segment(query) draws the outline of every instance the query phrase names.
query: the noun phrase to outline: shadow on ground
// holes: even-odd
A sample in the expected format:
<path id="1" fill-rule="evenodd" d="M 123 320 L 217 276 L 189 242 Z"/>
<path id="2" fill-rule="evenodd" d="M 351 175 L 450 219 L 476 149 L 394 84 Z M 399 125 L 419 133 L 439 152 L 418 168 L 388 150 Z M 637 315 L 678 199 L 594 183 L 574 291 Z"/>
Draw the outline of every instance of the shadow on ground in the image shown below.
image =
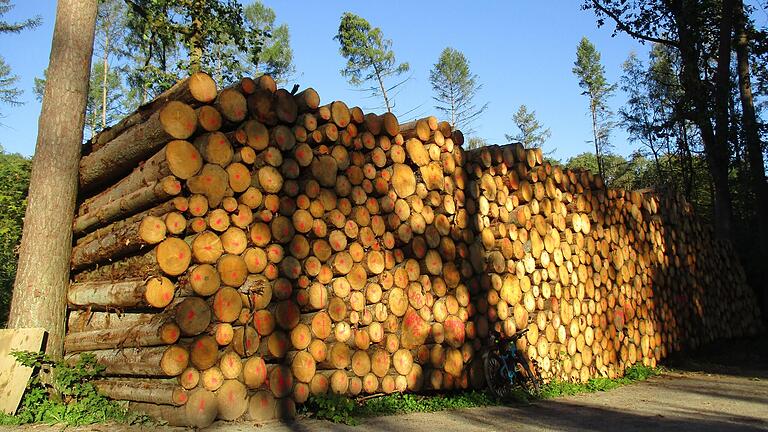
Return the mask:
<path id="1" fill-rule="evenodd" d="M 757 338 L 733 340 L 715 343 L 685 355 L 677 355 L 665 364 L 671 369 L 662 376 L 607 392 L 578 395 L 524 405 L 468 409 L 427 414 L 419 413 L 366 419 L 360 426 L 353 427 L 312 420 L 301 420 L 288 425 L 277 423 L 262 426 L 261 432 L 290 431 L 294 432 L 325 431 L 455 431 L 468 432 L 491 431 L 642 431 L 665 432 L 768 431 L 768 334 Z M 246 430 L 254 425 L 216 424 L 213 429 L 225 431 Z"/>
<path id="2" fill-rule="evenodd" d="M 768 379 L 768 333 L 764 333 L 756 337 L 750 338 L 741 338 L 715 342 L 692 352 L 675 354 L 665 361 L 665 365 L 677 370 L 710 373 L 755 378 Z"/>

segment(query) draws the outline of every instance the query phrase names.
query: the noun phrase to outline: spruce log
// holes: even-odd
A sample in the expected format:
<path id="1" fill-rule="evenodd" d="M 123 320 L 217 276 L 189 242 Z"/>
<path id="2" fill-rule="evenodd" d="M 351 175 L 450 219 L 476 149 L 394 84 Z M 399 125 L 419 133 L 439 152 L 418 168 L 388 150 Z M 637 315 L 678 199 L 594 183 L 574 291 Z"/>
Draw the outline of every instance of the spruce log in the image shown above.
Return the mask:
<path id="1" fill-rule="evenodd" d="M 169 200 L 156 206 L 142 212 L 130 216 L 115 223 L 95 230 L 77 239 L 76 244 L 78 245 L 90 242 L 94 240 L 105 236 L 114 230 L 118 226 L 123 225 L 129 225 L 141 220 L 147 216 L 165 217 L 168 214 L 174 212 L 186 212 L 189 208 L 189 202 L 188 198 L 181 196 L 177 196 Z"/>
<path id="2" fill-rule="evenodd" d="M 160 323 L 136 325 L 131 327 L 90 331 L 74 333 L 69 333 L 64 340 L 64 348 L 67 353 L 104 349 L 167 345 L 177 342 L 180 336 L 179 326 L 172 322 L 160 322 Z"/>
<path id="3" fill-rule="evenodd" d="M 106 379 L 94 380 L 93 383 L 101 394 L 115 400 L 124 400 L 138 402 L 144 402 L 157 404 L 181 406 L 187 402 L 189 396 L 187 391 L 176 383 L 163 380 L 137 379 L 120 378 L 118 379 Z"/>
<path id="4" fill-rule="evenodd" d="M 136 376 L 159 376 L 170 377 L 179 375 L 187 367 L 189 360 L 189 353 L 186 348 L 178 345 L 167 346 L 117 349 L 92 351 L 97 363 L 106 367 L 105 374 L 109 376 L 121 375 Z M 64 359 L 70 364 L 76 364 L 81 354 L 68 354 Z"/>
<path id="5" fill-rule="evenodd" d="M 165 238 L 167 229 L 164 221 L 157 216 L 146 216 L 141 221 L 128 225 L 121 225 L 118 221 L 113 231 L 102 232 L 103 236 L 86 243 L 77 245 L 73 248 L 71 262 L 73 270 L 90 266 L 97 263 L 121 257 L 135 252 L 145 247 L 161 242 Z"/>
<path id="6" fill-rule="evenodd" d="M 167 306 L 173 298 L 175 289 L 173 282 L 164 277 L 153 277 L 147 280 L 143 279 L 126 280 L 118 282 L 98 281 L 73 283 L 69 288 L 67 295 L 69 307 L 74 308 L 94 308 L 98 309 L 144 307 L 156 307 L 161 308 Z"/>
<path id="7" fill-rule="evenodd" d="M 83 157 L 80 162 L 80 169 L 79 182 L 81 191 L 93 190 L 100 185 L 111 183 L 117 178 L 127 173 L 141 161 L 145 159 L 160 148 L 166 143 L 174 139 L 186 139 L 194 133 L 197 123 L 197 117 L 195 111 L 188 105 L 181 102 L 172 101 L 155 114 L 148 118 L 146 122 L 133 126 L 98 150 Z"/>
<path id="8" fill-rule="evenodd" d="M 155 249 L 145 254 L 126 258 L 118 261 L 89 270 L 75 273 L 73 278 L 74 282 L 109 281 L 118 281 L 128 279 L 135 279 L 162 275 L 162 271 L 157 262 L 156 254 L 156 250 Z"/>
<path id="9" fill-rule="evenodd" d="M 134 313 L 104 312 L 85 310 L 71 310 L 68 315 L 67 326 L 68 331 L 73 333 L 112 329 L 125 328 L 140 325 L 169 321 L 173 320 L 172 315 L 164 313 Z"/>
<path id="10" fill-rule="evenodd" d="M 145 186 L 172 175 L 180 179 L 185 180 L 195 175 L 202 167 L 202 159 L 200 154 L 194 146 L 185 140 L 173 140 L 162 149 L 142 164 L 126 177 L 114 185 L 95 196 L 87 199 L 78 207 L 78 216 L 83 216 L 127 195 Z"/>
<path id="11" fill-rule="evenodd" d="M 215 419 L 218 412 L 218 402 L 213 392 L 203 389 L 197 389 L 189 393 L 188 403 L 181 407 L 139 402 L 130 402 L 129 409 L 136 412 L 142 412 L 152 417 L 160 419 L 164 421 L 171 426 L 176 426 L 200 428 L 205 428 L 211 425 Z"/>
<path id="12" fill-rule="evenodd" d="M 216 395 L 218 403 L 218 418 L 229 421 L 238 419 L 247 411 L 248 405 L 248 392 L 246 386 L 241 382 L 235 379 L 224 380 L 224 384 L 216 391 Z"/>
<path id="13" fill-rule="evenodd" d="M 72 229 L 76 233 L 82 233 L 96 227 L 104 225 L 168 200 L 181 193 L 181 183 L 173 176 L 168 176 L 109 202 L 82 215 L 75 218 Z"/>
<path id="14" fill-rule="evenodd" d="M 85 147 L 88 151 L 83 155 L 96 151 L 130 128 L 144 122 L 152 115 L 171 101 L 178 101 L 193 105 L 212 102 L 217 96 L 216 84 L 210 76 L 202 72 L 197 72 L 178 82 L 149 102 L 142 105 L 132 114 L 126 117 L 116 124 L 105 129 L 89 140 Z"/>
<path id="15" fill-rule="evenodd" d="M 303 113 L 308 111 L 312 111 L 318 108 L 320 103 L 320 98 L 317 92 L 312 88 L 306 88 L 294 96 L 295 101 L 297 106 L 298 112 Z"/>

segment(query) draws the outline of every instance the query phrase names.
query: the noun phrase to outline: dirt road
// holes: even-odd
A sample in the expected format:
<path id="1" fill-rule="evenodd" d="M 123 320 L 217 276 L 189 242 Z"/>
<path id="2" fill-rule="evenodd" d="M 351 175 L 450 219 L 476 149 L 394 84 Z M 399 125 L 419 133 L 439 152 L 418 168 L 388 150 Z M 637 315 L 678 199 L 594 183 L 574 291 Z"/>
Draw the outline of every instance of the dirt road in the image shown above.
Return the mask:
<path id="1" fill-rule="evenodd" d="M 368 419 L 358 426 L 351 427 L 313 420 L 303 420 L 290 424 L 272 423 L 259 428 L 258 432 L 341 431 L 395 431 L 399 432 L 420 431 L 459 431 L 463 432 L 498 431 L 643 431 L 664 432 L 755 431 L 768 429 L 768 377 L 761 378 L 686 372 L 672 372 L 640 383 L 601 393 L 580 395 L 539 402 L 526 406 L 478 408 L 425 414 L 421 413 Z M 253 424 L 217 424 L 212 425 L 212 430 L 223 432 L 253 431 Z"/>

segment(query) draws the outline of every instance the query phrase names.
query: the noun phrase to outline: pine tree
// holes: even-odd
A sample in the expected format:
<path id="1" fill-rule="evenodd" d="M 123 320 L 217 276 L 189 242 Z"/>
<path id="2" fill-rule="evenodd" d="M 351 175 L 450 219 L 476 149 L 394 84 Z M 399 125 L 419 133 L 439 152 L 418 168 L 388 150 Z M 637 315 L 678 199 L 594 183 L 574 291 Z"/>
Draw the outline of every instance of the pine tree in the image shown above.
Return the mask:
<path id="1" fill-rule="evenodd" d="M 390 85 L 386 83 L 390 78 L 399 76 L 409 70 L 409 63 L 403 63 L 397 64 L 395 55 L 391 48 L 392 41 L 384 38 L 380 28 L 371 26 L 367 20 L 350 12 L 345 12 L 342 16 L 337 35 L 334 37 L 340 44 L 340 53 L 348 60 L 345 68 L 341 70 L 341 74 L 348 78 L 349 83 L 355 86 L 361 86 L 369 81 L 375 83 L 367 89 L 375 96 L 381 96 L 387 111 L 391 112 L 394 106 L 394 101 L 390 92 L 405 81 Z"/>
<path id="2" fill-rule="evenodd" d="M 604 173 L 603 158 L 610 146 L 608 139 L 613 126 L 612 115 L 607 103 L 615 89 L 615 85 L 608 84 L 605 74 L 605 69 L 601 62 L 601 57 L 595 46 L 584 36 L 577 47 L 577 58 L 572 72 L 579 78 L 579 85 L 585 91 L 581 93 L 589 98 L 589 110 L 591 117 L 593 140 L 599 173 L 601 177 L 605 178 Z"/>
<path id="3" fill-rule="evenodd" d="M 541 147 L 551 135 L 550 129 L 542 126 L 537 119 L 534 111 L 529 111 L 526 105 L 520 105 L 519 109 L 512 117 L 513 121 L 520 132 L 514 135 L 505 134 L 505 138 L 510 141 L 516 141 L 522 143 L 526 148 Z"/>
<path id="4" fill-rule="evenodd" d="M 257 54 L 252 60 L 255 70 L 261 73 L 270 75 L 278 82 L 285 83 L 295 72 L 295 67 L 293 63 L 293 51 L 290 45 L 290 31 L 287 24 L 276 25 L 276 15 L 273 9 L 269 8 L 259 1 L 257 1 L 245 7 L 244 12 L 246 22 L 254 28 L 263 29 L 261 33 L 254 35 L 258 39 L 252 42 L 252 46 L 258 46 L 259 50 Z"/>
<path id="5" fill-rule="evenodd" d="M 487 109 L 487 103 L 478 108 L 474 103 L 475 94 L 481 89 L 482 85 L 477 83 L 477 76 L 471 73 L 468 61 L 462 52 L 449 47 L 443 50 L 437 62 L 433 67 L 430 73 L 430 81 L 435 94 L 433 98 L 438 104 L 434 107 L 444 113 L 453 128 L 465 129 L 464 132 L 472 132 L 469 125 Z"/>
<path id="6" fill-rule="evenodd" d="M 6 104 L 12 106 L 22 105 L 23 103 L 20 98 L 24 91 L 16 87 L 19 77 L 13 74 L 10 65 L 9 66 L 1 55 L 0 58 L 0 103 Z M 11 11 L 15 6 L 8 0 L 0 0 L 0 35 L 7 33 L 18 33 L 24 30 L 34 28 L 40 25 L 42 21 L 41 17 L 37 16 L 20 22 L 9 22 L 2 20 L 3 15 Z"/>

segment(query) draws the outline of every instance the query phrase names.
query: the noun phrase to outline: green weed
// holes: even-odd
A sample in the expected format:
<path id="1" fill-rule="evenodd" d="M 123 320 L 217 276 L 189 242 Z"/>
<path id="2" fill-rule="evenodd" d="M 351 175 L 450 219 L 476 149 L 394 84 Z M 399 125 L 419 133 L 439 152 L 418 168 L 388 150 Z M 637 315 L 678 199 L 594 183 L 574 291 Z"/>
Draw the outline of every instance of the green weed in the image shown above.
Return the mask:
<path id="1" fill-rule="evenodd" d="M 311 396 L 305 407 L 306 411 L 317 418 L 350 425 L 359 424 L 361 418 L 419 412 L 432 412 L 465 408 L 503 405 L 504 402 L 496 399 L 485 392 L 477 391 L 465 391 L 435 395 L 422 395 L 407 393 L 397 393 L 368 399 L 358 402 L 346 396 L 332 395 Z M 520 389 L 513 389 L 507 399 L 508 402 L 526 403 L 538 399 L 549 399 L 563 396 L 611 390 L 659 374 L 661 370 L 638 365 L 626 369 L 624 377 L 615 379 L 603 378 L 594 378 L 583 384 L 560 381 L 554 381 L 542 386 L 540 393 L 532 396 Z"/>
<path id="2" fill-rule="evenodd" d="M 70 365 L 62 361 L 55 361 L 42 353 L 22 352 L 13 352 L 12 354 L 20 364 L 33 368 L 36 372 L 30 380 L 20 407 L 16 415 L 0 414 L 0 425 L 18 425 L 32 423 L 63 424 L 75 426 L 113 421 L 124 423 L 140 423 L 148 421 L 147 416 L 139 416 L 129 412 L 121 405 L 99 394 L 91 381 L 102 374 L 104 367 L 97 364 L 92 355 L 83 354 L 75 365 Z M 44 383 L 37 372 L 41 372 L 50 377 L 50 382 Z"/>
<path id="3" fill-rule="evenodd" d="M 594 378 L 585 383 L 576 383 L 561 381 L 552 381 L 544 385 L 538 395 L 539 399 L 548 399 L 582 393 L 591 393 L 611 390 L 635 382 L 644 380 L 652 376 L 658 375 L 662 370 L 658 368 L 652 368 L 641 365 L 635 365 L 626 369 L 623 377 L 614 379 L 604 378 Z"/>
<path id="4" fill-rule="evenodd" d="M 478 391 L 470 391 L 436 395 L 421 395 L 406 393 L 398 393 L 367 399 L 359 403 L 345 396 L 335 395 L 312 396 L 306 406 L 308 411 L 317 418 L 350 425 L 358 424 L 360 418 L 418 412 L 429 412 L 494 405 L 498 405 L 499 401 L 492 398 L 486 393 Z"/>
<path id="5" fill-rule="evenodd" d="M 357 406 L 356 402 L 352 399 L 345 396 L 334 394 L 326 394 L 328 395 L 311 396 L 305 405 L 306 410 L 312 413 L 316 418 L 330 421 L 336 423 L 341 423 L 349 425 L 353 425 L 359 423 L 354 416 L 354 412 Z"/>

